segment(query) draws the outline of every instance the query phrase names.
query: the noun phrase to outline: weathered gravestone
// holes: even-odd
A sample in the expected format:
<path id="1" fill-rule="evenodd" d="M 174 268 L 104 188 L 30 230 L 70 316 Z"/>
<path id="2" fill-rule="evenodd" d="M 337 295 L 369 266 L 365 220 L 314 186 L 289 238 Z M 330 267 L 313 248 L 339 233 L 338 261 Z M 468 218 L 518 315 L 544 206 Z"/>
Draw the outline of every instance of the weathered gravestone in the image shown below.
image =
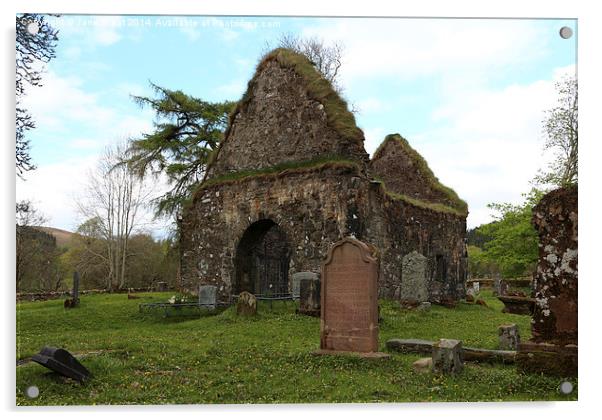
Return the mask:
<path id="1" fill-rule="evenodd" d="M 247 291 L 243 291 L 239 296 L 237 304 L 237 314 L 244 316 L 254 316 L 257 312 L 257 301 L 255 296 Z"/>
<path id="2" fill-rule="evenodd" d="M 79 284 L 80 278 L 79 274 L 76 270 L 73 275 L 73 285 L 71 294 L 71 298 L 66 299 L 64 303 L 64 307 L 67 308 L 72 308 L 78 305 L 79 303 Z"/>
<path id="3" fill-rule="evenodd" d="M 499 296 L 505 296 L 507 292 L 507 284 L 502 278 L 499 272 L 494 275 L 493 287 L 494 291 L 494 295 Z"/>
<path id="4" fill-rule="evenodd" d="M 521 371 L 543 373 L 561 376 L 576 376 L 578 364 L 578 310 L 578 189 L 576 185 L 555 190 L 545 195 L 533 209 L 532 222 L 539 234 L 539 252 L 537 269 L 533 284 L 535 305 L 531 325 L 532 338 L 528 341 L 519 344 L 516 362 Z"/>
<path id="5" fill-rule="evenodd" d="M 168 287 L 167 282 L 157 282 L 157 286 L 156 287 L 158 292 L 163 292 L 167 291 Z"/>
<path id="6" fill-rule="evenodd" d="M 311 272 L 298 272 L 292 274 L 292 294 L 293 298 L 300 298 L 301 293 L 300 288 L 301 281 L 305 279 L 318 279 L 318 274 Z"/>
<path id="7" fill-rule="evenodd" d="M 520 336 L 517 324 L 509 324 L 507 325 L 501 325 L 498 327 L 499 345 L 499 349 L 504 350 L 516 350 L 520 341 Z"/>
<path id="8" fill-rule="evenodd" d="M 480 283 L 478 282 L 472 282 L 473 286 L 472 287 L 476 295 L 480 293 Z"/>
<path id="9" fill-rule="evenodd" d="M 199 285 L 198 297 L 199 301 L 199 306 L 203 307 L 208 309 L 215 310 L 217 306 L 217 286 L 209 285 Z"/>
<path id="10" fill-rule="evenodd" d="M 318 274 L 314 273 L 306 273 L 309 274 L 300 280 L 300 290 L 299 313 L 311 316 L 320 316 L 321 299 L 320 290 L 320 282 Z"/>
<path id="11" fill-rule="evenodd" d="M 415 306 L 422 302 L 429 301 L 427 277 L 428 269 L 428 259 L 424 256 L 416 251 L 412 251 L 404 256 L 402 260 L 400 299 L 401 304 L 405 306 Z"/>
<path id="12" fill-rule="evenodd" d="M 449 374 L 452 373 L 460 373 L 463 369 L 463 357 L 462 342 L 458 340 L 448 339 L 441 339 L 433 344 L 432 353 L 432 372 L 437 373 Z"/>
<path id="13" fill-rule="evenodd" d="M 373 256 L 373 249 L 366 244 L 354 238 L 346 238 L 333 245 L 322 264 L 321 283 L 321 326 L 320 349 L 317 354 L 334 354 L 342 352 L 360 353 L 367 357 L 388 357 L 383 353 L 378 353 L 378 319 L 377 288 L 379 268 L 378 260 Z"/>

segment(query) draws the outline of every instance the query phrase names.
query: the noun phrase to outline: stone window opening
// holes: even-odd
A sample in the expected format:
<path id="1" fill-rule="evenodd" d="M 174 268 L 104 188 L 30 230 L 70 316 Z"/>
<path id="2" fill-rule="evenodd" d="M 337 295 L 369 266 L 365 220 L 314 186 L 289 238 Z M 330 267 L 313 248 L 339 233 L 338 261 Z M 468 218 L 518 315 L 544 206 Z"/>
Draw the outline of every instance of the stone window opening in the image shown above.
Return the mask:
<path id="1" fill-rule="evenodd" d="M 436 254 L 435 267 L 435 280 L 441 282 L 446 282 L 447 280 L 447 262 L 446 257 L 440 254 Z"/>

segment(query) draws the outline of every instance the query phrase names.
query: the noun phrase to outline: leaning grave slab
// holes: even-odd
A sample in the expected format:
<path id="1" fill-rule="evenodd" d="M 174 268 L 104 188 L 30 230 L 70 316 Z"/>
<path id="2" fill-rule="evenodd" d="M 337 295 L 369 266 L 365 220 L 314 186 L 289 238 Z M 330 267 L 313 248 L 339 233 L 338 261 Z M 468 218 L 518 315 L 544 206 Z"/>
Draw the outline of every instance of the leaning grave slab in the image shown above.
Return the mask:
<path id="1" fill-rule="evenodd" d="M 424 279 L 419 299 L 436 303 L 454 302 L 464 297 L 466 270 L 466 204 L 450 189 L 439 183 L 422 157 L 399 135 L 389 135 L 371 160 L 364 148 L 364 133 L 356 126 L 354 117 L 343 100 L 305 57 L 284 49 L 277 49 L 266 55 L 259 64 L 246 92 L 233 113 L 224 139 L 212 156 L 205 179 L 195 193 L 181 220 L 181 251 L 182 287 L 193 291 L 198 283 L 217 285 L 219 301 L 228 301 L 245 290 L 259 297 L 265 295 L 277 296 L 292 294 L 292 274 L 300 271 L 319 272 L 321 262 L 331 245 L 349 235 L 372 244 L 380 250 L 378 294 L 380 298 L 400 299 L 408 294 L 401 269 L 404 255 L 415 252 L 425 257 Z"/>

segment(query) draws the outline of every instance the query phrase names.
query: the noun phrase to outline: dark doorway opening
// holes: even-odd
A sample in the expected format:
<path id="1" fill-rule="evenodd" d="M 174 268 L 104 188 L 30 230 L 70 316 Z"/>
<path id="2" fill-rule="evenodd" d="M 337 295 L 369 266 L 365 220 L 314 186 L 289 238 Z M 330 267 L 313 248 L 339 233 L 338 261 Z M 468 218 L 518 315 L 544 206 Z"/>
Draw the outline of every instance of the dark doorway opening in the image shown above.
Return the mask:
<path id="1" fill-rule="evenodd" d="M 288 276 L 290 257 L 290 249 L 286 236 L 276 223 L 268 219 L 262 219 L 250 225 L 244 233 L 237 247 L 235 259 L 235 265 L 236 275 L 232 293 L 236 294 L 247 291 L 256 295 L 273 296 L 289 294 Z"/>

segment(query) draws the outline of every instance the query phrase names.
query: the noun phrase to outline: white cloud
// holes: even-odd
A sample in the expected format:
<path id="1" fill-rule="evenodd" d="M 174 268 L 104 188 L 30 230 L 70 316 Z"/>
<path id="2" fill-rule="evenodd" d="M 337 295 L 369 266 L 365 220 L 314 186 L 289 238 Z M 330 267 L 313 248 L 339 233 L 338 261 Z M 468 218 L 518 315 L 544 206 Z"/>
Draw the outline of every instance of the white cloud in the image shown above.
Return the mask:
<path id="1" fill-rule="evenodd" d="M 349 88 L 358 79 L 389 75 L 404 80 L 439 75 L 443 73 L 474 81 L 475 75 L 486 75 L 492 72 L 504 71 L 506 65 L 534 60 L 533 51 L 538 51 L 542 56 L 548 50 L 540 30 L 526 20 L 474 20 L 440 19 L 341 19 L 336 22 L 308 28 L 303 31 L 303 36 L 318 36 L 327 42 L 344 41 L 343 64 L 341 68 L 342 83 Z"/>
<path id="2" fill-rule="evenodd" d="M 82 87 L 83 83 L 81 79 L 74 77 L 59 77 L 54 72 L 50 71 L 44 75 L 43 86 L 29 90 L 23 101 L 24 105 L 31 113 L 39 128 L 44 128 L 58 130 L 64 130 L 70 122 L 80 122 L 84 121 L 90 124 L 94 124 L 99 127 L 107 127 L 109 122 L 115 117 L 115 113 L 112 109 L 98 105 L 99 95 L 87 92 Z"/>
<path id="3" fill-rule="evenodd" d="M 117 28 L 123 27 L 125 23 L 123 16 L 98 16 L 94 18 L 94 24 L 93 35 L 95 42 L 103 46 L 109 46 L 119 41 L 122 37 Z"/>
<path id="4" fill-rule="evenodd" d="M 385 129 L 378 127 L 370 128 L 362 130 L 364 131 L 365 141 L 364 146 L 367 152 L 372 155 L 376 149 L 382 142 L 386 134 Z"/>
<path id="5" fill-rule="evenodd" d="M 131 136 L 136 136 L 143 132 L 147 132 L 152 128 L 153 112 L 148 109 L 140 109 L 134 114 L 125 114 L 115 107 L 104 106 L 101 102 L 102 94 L 87 91 L 82 80 L 75 77 L 59 77 L 53 72 L 48 72 L 44 77 L 44 85 L 31 90 L 23 100 L 24 105 L 31 113 L 39 129 L 67 132 L 75 127 L 83 127 L 97 130 L 99 136 L 97 141 L 104 143 L 116 138 L 125 138 Z M 143 94 L 144 90 L 141 86 L 136 84 L 122 83 L 113 89 L 113 99 L 129 101 L 129 94 Z M 90 146 L 90 138 L 86 143 Z"/>
<path id="6" fill-rule="evenodd" d="M 179 28 L 180 32 L 186 36 L 189 41 L 193 42 L 197 41 L 200 37 L 201 33 L 198 27 L 194 26 L 182 26 L 180 27 Z"/>
<path id="7" fill-rule="evenodd" d="M 237 79 L 227 83 L 219 86 L 215 88 L 215 92 L 221 95 L 227 96 L 232 99 L 237 99 L 242 96 L 245 91 L 247 87 L 247 79 Z"/>
<path id="8" fill-rule="evenodd" d="M 98 161 L 98 155 L 90 155 L 84 158 L 80 157 L 65 160 L 58 163 L 39 165 L 35 171 L 28 172 L 26 182 L 17 178 L 16 193 L 16 200 L 30 200 L 36 208 L 48 219 L 46 225 L 75 232 L 78 225 L 84 221 L 82 215 L 78 211 L 77 202 L 84 200 L 84 193 L 89 173 L 95 169 Z M 161 237 L 166 235 L 169 220 L 153 220 L 153 209 L 149 206 L 143 210 L 139 217 L 139 227 Z M 148 179 L 147 186 L 152 189 L 152 197 L 157 197 L 169 189 L 165 177 L 156 179 Z"/>
<path id="9" fill-rule="evenodd" d="M 86 173 L 93 168 L 96 163 L 96 157 L 90 156 L 86 158 L 69 159 L 62 162 L 48 165 L 38 165 L 37 170 L 27 173 L 27 181 L 17 180 L 16 193 L 16 200 L 31 200 L 36 208 L 48 218 L 47 225 L 72 231 L 76 229 L 79 219 L 75 205 L 78 194 L 83 188 Z"/>
<path id="10" fill-rule="evenodd" d="M 543 138 L 541 132 L 544 111 L 554 106 L 556 95 L 554 80 L 541 80 L 525 85 L 512 85 L 502 89 L 484 89 L 464 92 L 448 97 L 446 102 L 432 113 L 433 122 L 437 127 L 414 136 L 408 140 L 427 160 L 431 168 L 443 183 L 452 187 L 469 203 L 468 225 L 472 227 L 490 221 L 490 210 L 485 207 L 490 202 L 522 202 L 521 194 L 529 191 L 531 182 L 537 170 L 547 164 L 549 156 L 542 153 Z M 554 72 L 558 76 L 564 72 Z"/>
<path id="11" fill-rule="evenodd" d="M 373 97 L 369 97 L 359 100 L 355 105 L 357 106 L 358 110 L 361 114 L 377 113 L 385 111 L 390 109 L 390 107 L 380 99 Z"/>
<path id="12" fill-rule="evenodd" d="M 99 46 L 106 47 L 115 44 L 123 39 L 123 30 L 127 25 L 127 17 L 123 16 L 104 16 L 70 15 L 65 15 L 57 18 L 51 19 L 53 26 L 59 29 L 60 39 L 68 39 L 78 41 L 78 46 L 71 46 L 67 53 L 73 58 L 77 58 L 82 48 L 91 49 Z M 135 35 L 135 28 L 128 28 L 128 34 Z"/>
<path id="13" fill-rule="evenodd" d="M 99 143 L 97 139 L 83 138 L 76 138 L 78 139 L 71 140 L 69 143 L 69 147 L 75 149 L 86 150 L 95 149 L 99 147 Z"/>

